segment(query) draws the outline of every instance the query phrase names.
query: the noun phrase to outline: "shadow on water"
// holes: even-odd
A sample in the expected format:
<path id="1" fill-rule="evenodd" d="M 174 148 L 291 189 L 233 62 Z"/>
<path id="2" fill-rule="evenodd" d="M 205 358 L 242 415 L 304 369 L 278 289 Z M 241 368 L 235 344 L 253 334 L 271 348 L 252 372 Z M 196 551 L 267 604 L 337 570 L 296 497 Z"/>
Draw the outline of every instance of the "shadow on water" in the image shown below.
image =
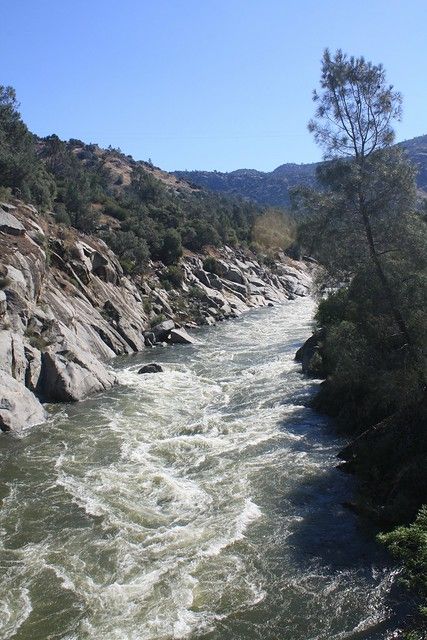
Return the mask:
<path id="1" fill-rule="evenodd" d="M 286 540 L 287 552 L 291 554 L 293 563 L 305 574 L 320 567 L 330 575 L 352 574 L 372 585 L 381 576 L 395 575 L 396 567 L 386 549 L 375 539 L 380 530 L 374 523 L 353 513 L 346 505 L 357 490 L 358 479 L 345 473 L 334 464 L 316 468 L 318 473 L 306 475 L 288 492 L 278 500 L 281 510 L 298 515 Z M 292 421 L 280 425 L 286 432 L 304 437 L 293 441 L 292 448 L 313 457 L 324 455 L 319 450 L 319 444 L 329 442 L 335 458 L 336 452 L 345 442 L 343 438 L 338 438 L 331 420 L 303 406 L 293 417 Z M 402 620 L 413 613 L 414 606 L 405 590 L 393 578 L 382 592 L 381 606 L 385 614 L 383 620 L 374 621 L 365 629 L 355 630 L 342 636 L 346 640 L 384 640 L 385 634 L 395 630 Z M 308 388 L 298 392 L 287 401 L 306 404 L 314 392 Z"/>

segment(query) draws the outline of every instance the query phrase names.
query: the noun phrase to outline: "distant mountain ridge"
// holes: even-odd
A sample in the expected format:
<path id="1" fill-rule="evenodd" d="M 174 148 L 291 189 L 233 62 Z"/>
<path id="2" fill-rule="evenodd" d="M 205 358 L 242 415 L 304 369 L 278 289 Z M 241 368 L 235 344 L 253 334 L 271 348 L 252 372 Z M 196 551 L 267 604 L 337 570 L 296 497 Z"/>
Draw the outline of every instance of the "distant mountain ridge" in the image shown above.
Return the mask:
<path id="1" fill-rule="evenodd" d="M 289 189 L 299 184 L 312 186 L 316 183 L 315 174 L 318 163 L 302 164 L 286 163 L 269 172 L 264 172 L 253 169 L 240 169 L 230 172 L 204 171 L 174 171 L 174 175 L 195 185 L 209 190 L 246 198 L 263 205 L 278 206 L 287 206 L 289 202 Z M 427 192 L 427 134 L 399 143 L 399 145 L 406 149 L 409 157 L 419 168 L 417 183 L 420 189 Z"/>

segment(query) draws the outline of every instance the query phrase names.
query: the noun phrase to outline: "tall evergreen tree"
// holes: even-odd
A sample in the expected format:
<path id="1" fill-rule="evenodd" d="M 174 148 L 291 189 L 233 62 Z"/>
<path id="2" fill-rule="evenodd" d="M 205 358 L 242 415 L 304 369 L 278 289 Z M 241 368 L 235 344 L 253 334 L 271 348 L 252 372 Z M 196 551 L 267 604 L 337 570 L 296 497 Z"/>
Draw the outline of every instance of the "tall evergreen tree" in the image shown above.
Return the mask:
<path id="1" fill-rule="evenodd" d="M 317 106 L 315 117 L 309 124 L 309 129 L 324 150 L 326 158 L 336 161 L 323 170 L 321 176 L 323 182 L 341 195 L 341 204 L 340 215 L 350 214 L 354 221 L 363 231 L 365 245 L 387 300 L 396 325 L 408 345 L 412 345 L 413 341 L 382 260 L 383 251 L 388 251 L 387 247 L 382 248 L 380 236 L 385 226 L 376 224 L 378 220 L 388 216 L 392 219 L 393 211 L 398 216 L 415 207 L 415 189 L 414 174 L 398 151 L 391 152 L 389 148 L 395 139 L 391 123 L 401 116 L 401 95 L 386 83 L 385 71 L 382 65 L 374 65 L 363 58 L 349 57 L 339 49 L 333 57 L 327 49 L 323 55 L 320 93 L 314 90 L 313 99 Z M 391 188 L 391 192 L 383 188 L 384 184 Z M 342 159 L 352 161 L 342 163 Z"/>

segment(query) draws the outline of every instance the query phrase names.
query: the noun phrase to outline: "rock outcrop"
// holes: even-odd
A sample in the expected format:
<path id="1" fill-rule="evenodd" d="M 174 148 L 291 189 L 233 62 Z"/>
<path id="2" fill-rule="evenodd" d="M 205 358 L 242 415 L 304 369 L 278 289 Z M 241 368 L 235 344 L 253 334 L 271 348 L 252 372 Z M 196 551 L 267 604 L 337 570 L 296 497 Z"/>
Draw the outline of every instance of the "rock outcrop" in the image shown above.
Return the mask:
<path id="1" fill-rule="evenodd" d="M 326 376 L 322 352 L 322 348 L 325 337 L 325 333 L 323 329 L 319 329 L 311 336 L 307 340 L 298 350 L 295 356 L 295 360 L 301 362 L 303 374 L 314 377 L 322 378 Z"/>
<path id="2" fill-rule="evenodd" d="M 172 344 L 191 344 L 196 341 L 184 329 L 236 317 L 251 308 L 283 302 L 308 293 L 310 285 L 310 271 L 306 265 L 279 254 L 274 264 L 265 265 L 252 253 L 226 247 L 208 250 L 204 255 L 187 252 L 180 261 L 182 283 L 173 287 L 164 285 L 167 266 L 151 262 L 144 276 L 126 277 L 117 257 L 101 239 L 83 234 L 55 223 L 54 216 L 38 214 L 34 207 L 15 200 L 10 204 L 0 205 L 0 373 L 7 382 L 0 386 L 1 429 L 13 430 L 44 420 L 43 402 L 77 401 L 116 384 L 116 377 L 107 363 L 116 355 L 130 354 L 161 342 Z"/>
<path id="3" fill-rule="evenodd" d="M 0 406 L 0 431 L 18 431 L 26 427 L 41 423 L 45 420 L 45 412 L 43 407 L 35 395 L 20 382 L 5 372 L 1 372 L 1 379 Z"/>

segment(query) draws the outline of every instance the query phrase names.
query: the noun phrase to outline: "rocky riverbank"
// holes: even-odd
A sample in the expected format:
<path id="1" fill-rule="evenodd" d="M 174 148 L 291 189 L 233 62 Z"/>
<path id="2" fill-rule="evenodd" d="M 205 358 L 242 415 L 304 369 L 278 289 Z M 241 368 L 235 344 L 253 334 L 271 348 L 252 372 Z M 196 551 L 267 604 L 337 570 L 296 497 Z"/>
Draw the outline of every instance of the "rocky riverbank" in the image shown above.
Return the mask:
<path id="1" fill-rule="evenodd" d="M 2 431 L 16 430 L 43 421 L 45 414 L 42 403 L 77 401 L 118 383 L 107 362 L 115 356 L 139 351 L 158 342 L 188 342 L 192 340 L 184 329 L 237 317 L 250 308 L 276 304 L 308 293 L 310 284 L 309 267 L 280 254 L 266 266 L 251 252 L 225 247 L 200 254 L 185 252 L 171 282 L 170 270 L 161 263 L 151 263 L 144 276 L 126 276 L 117 257 L 102 240 L 56 223 L 53 216 L 39 214 L 34 207 L 18 201 L 0 204 L 0 367 L 2 382 L 0 401 L 0 427 Z"/>
<path id="2" fill-rule="evenodd" d="M 349 443 L 338 455 L 341 470 L 355 474 L 360 480 L 355 500 L 348 506 L 358 513 L 376 522 L 379 526 L 387 528 L 413 521 L 419 509 L 426 502 L 427 472 L 426 460 L 427 452 L 427 439 L 425 427 L 427 423 L 427 398 L 425 394 L 420 401 L 415 401 L 377 422 L 367 423 L 359 432 L 348 428 L 348 414 L 341 412 L 345 403 L 330 383 L 330 375 L 335 372 L 329 371 L 325 343 L 327 333 L 325 329 L 318 329 L 296 353 L 295 359 L 301 363 L 303 374 L 324 380 L 311 404 L 315 410 L 332 416 L 336 421 L 338 430 L 352 438 Z"/>

